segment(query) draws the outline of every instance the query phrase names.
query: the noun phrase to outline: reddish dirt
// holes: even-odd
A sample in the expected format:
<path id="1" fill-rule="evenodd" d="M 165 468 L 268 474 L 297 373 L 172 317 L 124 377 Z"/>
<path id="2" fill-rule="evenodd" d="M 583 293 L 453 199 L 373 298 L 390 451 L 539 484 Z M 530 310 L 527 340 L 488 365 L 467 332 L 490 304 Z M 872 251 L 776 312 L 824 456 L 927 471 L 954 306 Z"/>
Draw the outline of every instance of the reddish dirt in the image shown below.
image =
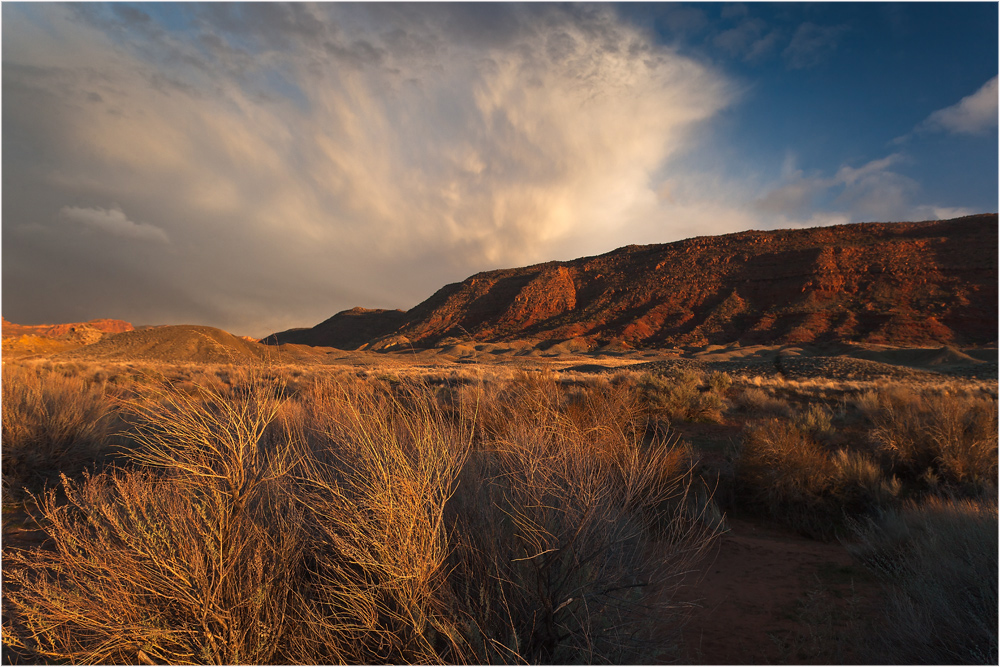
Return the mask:
<path id="1" fill-rule="evenodd" d="M 855 566 L 842 544 L 811 541 L 789 531 L 744 520 L 730 519 L 730 531 L 721 537 L 703 563 L 701 579 L 687 590 L 687 598 L 698 605 L 683 632 L 684 661 L 697 664 L 737 664 L 802 663 L 834 664 L 852 662 L 852 620 L 870 616 L 878 594 L 878 585 L 859 567 Z"/>
<path id="2" fill-rule="evenodd" d="M 921 223 L 871 223 L 702 237 L 666 244 L 624 247 L 600 256 L 481 273 L 445 287 L 409 311 L 343 311 L 316 327 L 272 334 L 273 340 L 350 349 L 405 349 L 436 346 L 450 339 L 481 342 L 581 340 L 592 346 L 615 345 L 651 347 L 721 344 L 794 344 L 840 341 L 898 345 L 981 345 L 997 340 L 997 214 Z"/>

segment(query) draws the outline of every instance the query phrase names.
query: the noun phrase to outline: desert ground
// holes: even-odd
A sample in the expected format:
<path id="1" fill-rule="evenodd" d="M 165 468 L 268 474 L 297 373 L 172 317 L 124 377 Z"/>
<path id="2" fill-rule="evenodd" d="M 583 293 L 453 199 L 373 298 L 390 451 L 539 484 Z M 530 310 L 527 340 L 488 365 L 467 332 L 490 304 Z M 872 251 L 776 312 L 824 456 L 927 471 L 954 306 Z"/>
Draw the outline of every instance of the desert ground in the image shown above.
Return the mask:
<path id="1" fill-rule="evenodd" d="M 908 348 L 855 344 L 691 347 L 660 350 L 590 349 L 584 342 L 484 344 L 471 342 L 405 352 L 364 352 L 290 345 L 268 347 L 198 334 L 109 349 L 71 344 L 53 354 L 52 343 L 23 337 L 4 340 L 3 417 L 4 661 L 295 662 L 676 662 L 704 664 L 808 663 L 996 662 L 997 348 Z"/>

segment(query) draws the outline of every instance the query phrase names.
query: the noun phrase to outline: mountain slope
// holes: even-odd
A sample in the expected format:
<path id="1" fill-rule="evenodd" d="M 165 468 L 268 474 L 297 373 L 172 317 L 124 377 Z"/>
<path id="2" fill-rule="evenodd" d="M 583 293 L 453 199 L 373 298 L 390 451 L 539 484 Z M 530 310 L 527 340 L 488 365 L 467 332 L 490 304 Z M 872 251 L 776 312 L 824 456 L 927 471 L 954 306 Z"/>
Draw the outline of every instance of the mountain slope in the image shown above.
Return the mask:
<path id="1" fill-rule="evenodd" d="M 389 317 L 362 310 L 344 311 L 311 330 L 299 330 L 300 342 L 353 349 L 364 338 L 369 349 L 390 349 L 401 346 L 428 347 L 452 337 L 484 341 L 584 339 L 594 344 L 616 342 L 638 347 L 740 343 L 802 343 L 838 340 L 901 345 L 982 344 L 997 340 L 997 214 L 919 223 L 868 223 L 795 230 L 755 231 L 648 246 L 627 246 L 600 256 L 476 274 L 460 283 L 448 285 L 406 313 Z"/>
<path id="2" fill-rule="evenodd" d="M 222 330 L 211 327 L 190 325 L 177 325 L 125 332 L 108 336 L 97 342 L 69 353 L 71 356 L 89 359 L 127 360 L 216 363 L 240 363 L 263 360 L 268 354 L 268 348 L 254 342 L 250 342 Z"/>

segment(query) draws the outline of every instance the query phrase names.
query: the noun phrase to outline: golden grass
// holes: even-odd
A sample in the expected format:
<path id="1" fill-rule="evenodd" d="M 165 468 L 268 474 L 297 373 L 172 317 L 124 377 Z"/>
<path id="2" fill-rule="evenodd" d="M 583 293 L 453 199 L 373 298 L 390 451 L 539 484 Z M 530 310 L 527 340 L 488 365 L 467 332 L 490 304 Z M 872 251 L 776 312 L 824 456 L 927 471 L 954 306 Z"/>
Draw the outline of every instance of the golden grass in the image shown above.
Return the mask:
<path id="1" fill-rule="evenodd" d="M 551 377 L 523 377 L 511 383 L 463 384 L 444 394 L 416 381 L 360 379 L 352 375 L 318 377 L 290 392 L 283 369 L 226 369 L 217 383 L 183 373 L 168 380 L 133 386 L 117 405 L 132 426 L 129 466 L 64 482 L 37 499 L 37 520 L 50 538 L 46 548 L 10 550 L 5 554 L 4 641 L 34 659 L 79 662 L 347 663 L 617 661 L 667 655 L 675 646 L 668 631 L 683 619 L 673 592 L 714 535 L 717 523 L 706 519 L 706 506 L 688 500 L 690 453 L 680 446 L 644 440 L 634 390 L 603 381 L 567 394 Z"/>
<path id="2" fill-rule="evenodd" d="M 997 461 L 997 403 L 995 399 L 980 395 L 971 395 L 948 391 L 922 392 L 907 388 L 896 389 L 861 396 L 859 402 L 872 422 L 870 437 L 879 452 L 889 459 L 895 473 L 906 479 L 920 482 L 933 490 L 942 485 L 967 494 L 978 494 L 996 486 L 998 470 Z"/>
<path id="3" fill-rule="evenodd" d="M 38 492 L 46 483 L 58 483 L 60 471 L 74 475 L 104 457 L 110 450 L 112 436 L 117 429 L 112 396 L 103 382 L 89 382 L 75 376 L 44 371 L 33 367 L 9 364 L 4 367 L 2 390 L 2 458 L 4 499 L 20 498 L 25 487 Z"/>

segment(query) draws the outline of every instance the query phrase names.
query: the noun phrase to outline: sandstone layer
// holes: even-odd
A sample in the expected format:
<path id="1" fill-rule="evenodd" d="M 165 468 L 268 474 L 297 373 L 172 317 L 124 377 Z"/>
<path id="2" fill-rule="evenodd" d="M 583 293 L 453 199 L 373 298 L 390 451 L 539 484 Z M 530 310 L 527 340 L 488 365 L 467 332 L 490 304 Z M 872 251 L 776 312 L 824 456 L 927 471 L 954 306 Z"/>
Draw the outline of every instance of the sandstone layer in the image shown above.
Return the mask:
<path id="1" fill-rule="evenodd" d="M 992 344 L 997 340 L 997 214 L 986 214 L 941 221 L 910 223 L 868 223 L 793 230 L 753 231 L 646 246 L 629 246 L 595 257 L 480 273 L 445 287 L 407 312 L 350 309 L 314 327 L 273 334 L 267 342 L 291 342 L 348 349 L 398 349 L 428 347 L 459 341 L 499 342 L 516 340 L 561 341 L 574 339 L 591 346 L 656 347 L 720 344 L 791 344 L 839 341 L 908 346 Z"/>

